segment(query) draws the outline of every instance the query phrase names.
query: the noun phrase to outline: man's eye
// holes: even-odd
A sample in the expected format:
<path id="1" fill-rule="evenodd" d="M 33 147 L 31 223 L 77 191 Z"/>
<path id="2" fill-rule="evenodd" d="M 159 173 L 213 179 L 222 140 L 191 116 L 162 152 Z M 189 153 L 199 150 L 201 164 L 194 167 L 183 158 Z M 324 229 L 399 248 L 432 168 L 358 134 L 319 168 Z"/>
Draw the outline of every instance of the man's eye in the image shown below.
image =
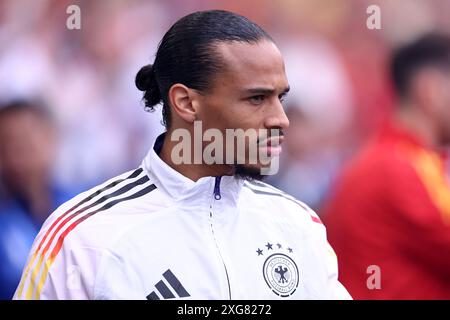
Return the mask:
<path id="1" fill-rule="evenodd" d="M 287 95 L 284 93 L 282 95 L 281 93 L 278 97 L 281 103 L 282 101 L 282 104 L 285 100 Z"/>
<path id="2" fill-rule="evenodd" d="M 262 103 L 262 101 L 263 103 L 266 97 L 263 95 L 256 95 L 258 96 L 253 96 L 249 98 L 250 102 L 253 104 L 258 105 Z"/>

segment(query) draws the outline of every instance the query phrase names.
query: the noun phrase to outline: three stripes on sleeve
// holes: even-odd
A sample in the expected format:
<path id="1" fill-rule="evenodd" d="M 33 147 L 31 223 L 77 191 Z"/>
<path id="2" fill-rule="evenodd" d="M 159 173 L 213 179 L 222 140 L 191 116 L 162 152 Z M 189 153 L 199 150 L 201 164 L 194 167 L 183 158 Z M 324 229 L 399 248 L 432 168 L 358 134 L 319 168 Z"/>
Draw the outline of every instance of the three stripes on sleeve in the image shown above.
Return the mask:
<path id="1" fill-rule="evenodd" d="M 138 168 L 126 177 L 117 179 L 96 190 L 66 211 L 51 223 L 47 230 L 42 229 L 40 234 L 44 234 L 40 241 L 36 241 L 37 247 L 33 248 L 29 261 L 25 269 L 15 297 L 17 299 L 39 299 L 50 269 L 63 246 L 64 241 L 71 231 L 84 221 L 97 214 L 105 211 L 122 202 L 138 198 L 156 189 L 156 185 L 149 183 L 149 177 L 144 173 L 142 168 Z M 107 193 L 117 186 L 120 186 L 117 190 Z M 135 192 L 128 192 L 135 189 L 140 189 Z M 123 197 L 126 192 L 127 196 Z"/>

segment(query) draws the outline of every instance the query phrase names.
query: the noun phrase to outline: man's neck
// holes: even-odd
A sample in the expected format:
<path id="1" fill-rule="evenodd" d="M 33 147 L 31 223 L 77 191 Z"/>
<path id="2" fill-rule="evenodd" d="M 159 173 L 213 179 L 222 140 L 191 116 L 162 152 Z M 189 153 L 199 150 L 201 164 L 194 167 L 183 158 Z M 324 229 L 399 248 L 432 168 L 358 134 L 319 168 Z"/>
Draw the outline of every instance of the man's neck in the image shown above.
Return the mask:
<path id="1" fill-rule="evenodd" d="M 440 148 L 435 126 L 432 120 L 427 117 L 422 113 L 418 109 L 411 105 L 401 105 L 398 110 L 395 114 L 394 119 L 395 123 L 401 128 L 410 133 L 419 139 L 425 145 L 431 148 L 435 149 Z"/>
<path id="2" fill-rule="evenodd" d="M 165 135 L 163 145 L 159 153 L 159 157 L 168 165 L 173 169 L 180 173 L 191 180 L 196 181 L 202 177 L 211 176 L 233 175 L 233 167 L 229 165 L 221 165 L 217 164 L 209 165 L 203 163 L 203 159 L 201 164 L 189 164 L 185 163 L 179 164 L 175 164 L 172 158 L 172 151 L 176 144 L 180 143 L 176 141 L 171 141 L 170 137 L 172 132 L 168 131 Z"/>

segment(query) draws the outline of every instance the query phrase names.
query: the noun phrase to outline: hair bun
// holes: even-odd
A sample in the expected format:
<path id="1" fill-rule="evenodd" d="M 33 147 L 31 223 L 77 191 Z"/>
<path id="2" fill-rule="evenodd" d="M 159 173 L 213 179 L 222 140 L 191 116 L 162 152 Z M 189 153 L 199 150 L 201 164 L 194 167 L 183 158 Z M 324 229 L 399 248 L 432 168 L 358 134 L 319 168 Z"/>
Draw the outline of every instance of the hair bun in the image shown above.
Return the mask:
<path id="1" fill-rule="evenodd" d="M 153 107 L 159 103 L 162 99 L 158 84 L 155 75 L 154 69 L 152 64 L 148 64 L 140 69 L 136 76 L 135 81 L 136 86 L 139 90 L 144 92 L 144 99 L 146 110 L 153 110 Z"/>
<path id="2" fill-rule="evenodd" d="M 140 69 L 136 76 L 135 83 L 137 88 L 141 91 L 147 91 L 150 87 L 153 81 L 155 81 L 154 76 L 153 68 L 152 64 L 148 64 Z"/>

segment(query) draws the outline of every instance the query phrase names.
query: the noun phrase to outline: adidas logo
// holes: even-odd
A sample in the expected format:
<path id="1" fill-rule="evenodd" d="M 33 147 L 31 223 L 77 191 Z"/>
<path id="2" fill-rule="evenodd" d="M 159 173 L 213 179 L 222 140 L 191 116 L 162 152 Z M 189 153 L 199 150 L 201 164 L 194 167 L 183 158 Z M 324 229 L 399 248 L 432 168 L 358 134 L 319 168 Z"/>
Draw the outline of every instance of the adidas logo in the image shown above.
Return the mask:
<path id="1" fill-rule="evenodd" d="M 173 273 L 169 269 L 163 273 L 163 276 L 166 281 L 162 280 L 155 284 L 156 290 L 151 292 L 146 298 L 149 300 L 156 300 L 165 299 L 170 299 L 177 298 L 176 295 L 180 298 L 190 297 L 190 295 L 183 286 Z"/>

